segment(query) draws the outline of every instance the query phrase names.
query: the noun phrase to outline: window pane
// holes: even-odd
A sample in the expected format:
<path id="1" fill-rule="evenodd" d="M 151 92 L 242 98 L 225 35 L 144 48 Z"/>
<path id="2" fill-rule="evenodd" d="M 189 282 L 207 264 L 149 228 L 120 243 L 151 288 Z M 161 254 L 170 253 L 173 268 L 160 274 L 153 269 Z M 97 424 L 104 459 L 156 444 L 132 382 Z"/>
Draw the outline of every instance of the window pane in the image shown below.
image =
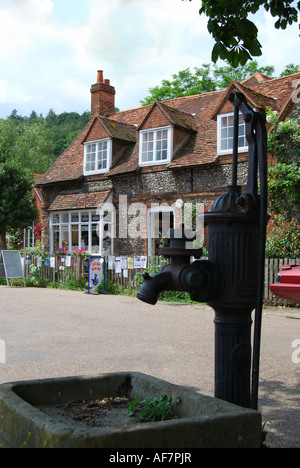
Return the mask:
<path id="1" fill-rule="evenodd" d="M 233 149 L 233 138 L 234 128 L 233 123 L 234 119 L 233 115 L 221 117 L 221 131 L 219 136 L 220 140 L 220 147 L 221 151 L 229 151 Z M 238 147 L 241 148 L 247 146 L 245 135 L 245 123 L 242 114 L 239 115 L 238 139 Z"/>
<path id="2" fill-rule="evenodd" d="M 62 248 L 67 250 L 68 252 L 69 246 L 69 232 L 68 225 L 62 225 Z"/>
<path id="3" fill-rule="evenodd" d="M 98 226 L 97 224 L 93 224 L 92 227 L 92 253 L 99 253 L 99 238 L 98 233 L 99 231 Z"/>
<path id="4" fill-rule="evenodd" d="M 60 215 L 58 214 L 52 214 L 52 223 L 59 223 L 60 221 Z"/>
<path id="5" fill-rule="evenodd" d="M 162 153 L 162 160 L 166 160 L 168 155 L 167 154 L 167 150 L 163 150 Z"/>
<path id="6" fill-rule="evenodd" d="M 76 252 L 79 248 L 79 236 L 78 225 L 72 225 L 71 236 L 71 250 Z"/>
<path id="7" fill-rule="evenodd" d="M 227 147 L 227 139 L 225 139 L 221 141 L 221 150 L 225 150 L 229 149 Z"/>
<path id="8" fill-rule="evenodd" d="M 233 115 L 229 116 L 226 118 L 228 119 L 227 121 L 227 125 L 229 126 L 233 126 L 234 124 L 234 119 Z"/>
<path id="9" fill-rule="evenodd" d="M 82 225 L 81 228 L 81 249 L 89 250 L 89 238 L 88 225 Z"/>
<path id="10" fill-rule="evenodd" d="M 245 134 L 245 126 L 243 125 L 239 125 L 239 136 L 241 136 Z"/>
<path id="11" fill-rule="evenodd" d="M 167 139 L 168 135 L 168 131 L 166 129 L 162 130 L 158 130 L 157 132 L 156 139 L 156 161 L 166 160 L 168 155 L 167 154 L 168 141 Z"/>
<path id="12" fill-rule="evenodd" d="M 221 126 L 223 127 L 227 127 L 227 117 L 222 117 L 221 120 Z"/>
<path id="13" fill-rule="evenodd" d="M 53 229 L 53 235 L 52 240 L 53 252 L 57 251 L 59 248 L 60 239 L 59 232 L 59 226 L 55 226 Z"/>
<path id="14" fill-rule="evenodd" d="M 77 213 L 72 213 L 71 216 L 71 222 L 79 222 L 79 214 Z"/>
<path id="15" fill-rule="evenodd" d="M 108 145 L 107 141 L 103 141 L 105 142 L 99 142 L 98 144 L 97 163 L 97 168 L 98 170 L 102 170 L 107 168 L 107 151 Z"/>
<path id="16" fill-rule="evenodd" d="M 93 212 L 92 215 L 92 221 L 99 221 L 100 219 L 100 215 L 95 212 Z"/>
<path id="17" fill-rule="evenodd" d="M 246 146 L 245 142 L 245 138 L 243 137 L 239 137 L 238 140 L 238 146 L 241 148 Z"/>
<path id="18" fill-rule="evenodd" d="M 221 131 L 221 138 L 223 139 L 227 138 L 227 128 L 222 128 Z"/>
<path id="19" fill-rule="evenodd" d="M 81 213 L 81 222 L 88 222 L 89 220 L 89 213 Z"/>

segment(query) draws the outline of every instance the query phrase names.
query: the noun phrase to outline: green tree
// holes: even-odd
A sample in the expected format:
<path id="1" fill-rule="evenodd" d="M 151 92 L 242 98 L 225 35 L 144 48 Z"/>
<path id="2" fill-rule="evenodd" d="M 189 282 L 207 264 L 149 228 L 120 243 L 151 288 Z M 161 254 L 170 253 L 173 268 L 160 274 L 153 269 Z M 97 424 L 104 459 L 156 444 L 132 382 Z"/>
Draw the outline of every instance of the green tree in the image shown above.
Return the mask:
<path id="1" fill-rule="evenodd" d="M 74 112 L 60 114 L 56 115 L 54 111 L 50 110 L 45 119 L 42 115 L 38 116 L 34 110 L 28 118 L 18 115 L 17 110 L 13 110 L 10 116 L 6 119 L 0 119 L 0 156 L 21 162 L 23 167 L 30 169 L 31 172 L 41 173 L 46 171 L 78 134 L 90 119 L 90 113 L 86 111 L 81 115 Z"/>
<path id="2" fill-rule="evenodd" d="M 262 46 L 258 39 L 258 29 L 254 23 L 247 18 L 251 14 L 256 14 L 261 6 L 272 15 L 276 20 L 274 27 L 277 29 L 285 29 L 290 25 L 298 21 L 298 12 L 300 9 L 300 0 L 297 4 L 297 7 L 293 6 L 295 0 L 246 0 L 242 1 L 238 0 L 203 0 L 202 5 L 199 11 L 200 15 L 205 14 L 208 18 L 208 31 L 213 36 L 215 43 L 212 52 L 212 60 L 215 64 L 219 58 L 226 61 L 234 67 L 245 64 L 254 57 L 262 55 Z"/>
<path id="3" fill-rule="evenodd" d="M 216 84 L 211 73 L 211 67 L 209 64 L 205 64 L 200 68 L 194 67 L 195 72 L 194 73 L 188 68 L 172 75 L 173 80 L 163 80 L 161 85 L 149 89 L 150 95 L 143 100 L 141 100 L 141 105 L 146 105 L 152 103 L 155 99 L 160 101 L 188 95 L 193 95 L 216 90 Z"/>
<path id="4" fill-rule="evenodd" d="M 259 67 L 257 60 L 248 63 L 244 66 L 240 65 L 237 67 L 233 67 L 229 65 L 220 67 L 215 67 L 214 72 L 214 76 L 217 83 L 217 89 L 226 89 L 232 80 L 237 80 L 235 81 L 241 82 L 250 76 L 257 72 L 264 74 L 272 78 L 274 77 L 274 66 L 267 66 Z"/>
<path id="5" fill-rule="evenodd" d="M 10 229 L 15 230 L 19 228 L 24 228 L 31 224 L 37 219 L 38 213 L 32 194 L 32 188 L 33 180 L 32 175 L 19 164 L 14 161 L 6 161 L 0 163 L 0 232 L 2 248 L 6 249 L 6 232 Z"/>
<path id="6" fill-rule="evenodd" d="M 268 187 L 270 208 L 272 212 L 277 213 L 287 212 L 289 218 L 295 217 L 300 220 L 300 129 L 298 119 L 288 118 L 283 122 L 279 121 L 277 114 L 269 110 L 267 114 L 267 120 L 273 127 L 272 131 L 269 135 L 268 140 L 268 150 L 274 157 L 274 163 L 268 170 Z"/>
<path id="7" fill-rule="evenodd" d="M 172 75 L 173 80 L 163 80 L 161 84 L 153 87 L 149 89 L 149 95 L 139 102 L 143 105 L 151 104 L 155 100 L 161 101 L 178 97 L 203 93 L 226 88 L 233 79 L 240 82 L 252 75 L 256 72 L 260 72 L 274 78 L 274 66 L 259 66 L 257 61 L 252 61 L 246 65 L 237 67 L 227 66 L 217 67 L 219 66 L 208 64 L 203 64 L 200 68 L 195 67 L 193 72 L 189 68 Z M 296 70 L 300 66 L 291 64 L 286 67 L 282 75 L 283 77 L 290 70 Z"/>
<path id="8" fill-rule="evenodd" d="M 288 64 L 284 69 L 280 76 L 281 77 L 285 77 L 283 76 L 289 75 L 291 74 L 300 72 L 300 65 L 290 64 Z"/>
<path id="9" fill-rule="evenodd" d="M 48 137 L 46 125 L 43 119 L 38 118 L 30 122 L 28 121 L 22 125 L 22 129 L 11 150 L 11 154 L 14 159 L 22 162 L 23 167 L 27 168 L 36 173 L 44 173 L 56 159 L 54 152 L 55 145 L 52 139 Z"/>

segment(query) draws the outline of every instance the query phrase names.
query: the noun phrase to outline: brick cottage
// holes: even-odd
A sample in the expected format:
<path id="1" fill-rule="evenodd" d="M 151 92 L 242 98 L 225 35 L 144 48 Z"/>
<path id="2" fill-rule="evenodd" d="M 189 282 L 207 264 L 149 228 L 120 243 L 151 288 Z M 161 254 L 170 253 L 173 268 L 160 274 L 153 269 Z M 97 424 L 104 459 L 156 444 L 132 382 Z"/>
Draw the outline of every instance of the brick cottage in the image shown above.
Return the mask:
<path id="1" fill-rule="evenodd" d="M 42 208 L 43 244 L 50 253 L 62 247 L 71 252 L 82 248 L 93 254 L 112 255 L 146 255 L 157 251 L 161 232 L 165 237 L 166 227 L 177 227 L 182 204 L 189 202 L 204 204 L 206 211 L 231 181 L 231 167 L 233 136 L 233 108 L 227 99 L 228 93 L 235 90 L 244 93 L 250 106 L 264 113 L 267 107 L 277 112 L 282 121 L 291 114 L 299 100 L 296 87 L 300 84 L 300 72 L 275 80 L 258 72 L 241 83 L 234 81 L 224 90 L 177 98 L 125 111 L 115 112 L 115 89 L 107 79 L 103 79 L 103 71 L 98 71 L 96 84 L 91 85 L 91 120 L 43 176 L 38 179 L 37 184 L 43 199 Z M 241 116 L 239 127 L 239 146 L 238 183 L 245 189 L 247 177 L 247 146 L 244 121 Z"/>

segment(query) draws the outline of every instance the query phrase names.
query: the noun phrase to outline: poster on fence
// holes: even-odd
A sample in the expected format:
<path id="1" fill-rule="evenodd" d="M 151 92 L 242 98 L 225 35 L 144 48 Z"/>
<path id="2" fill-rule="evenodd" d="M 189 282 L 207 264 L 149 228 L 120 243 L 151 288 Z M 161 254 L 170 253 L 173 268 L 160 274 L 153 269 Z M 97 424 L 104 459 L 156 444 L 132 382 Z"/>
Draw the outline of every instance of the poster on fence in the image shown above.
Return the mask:
<path id="1" fill-rule="evenodd" d="M 115 257 L 113 256 L 109 256 L 108 259 L 108 270 L 113 270 L 114 268 L 114 263 Z"/>
<path id="2" fill-rule="evenodd" d="M 127 257 L 122 256 L 121 259 L 121 266 L 122 270 L 128 269 L 127 268 Z"/>
<path id="3" fill-rule="evenodd" d="M 121 257 L 117 257 L 116 256 L 114 266 L 115 268 L 115 272 L 116 274 L 120 274 L 122 272 L 121 265 Z"/>

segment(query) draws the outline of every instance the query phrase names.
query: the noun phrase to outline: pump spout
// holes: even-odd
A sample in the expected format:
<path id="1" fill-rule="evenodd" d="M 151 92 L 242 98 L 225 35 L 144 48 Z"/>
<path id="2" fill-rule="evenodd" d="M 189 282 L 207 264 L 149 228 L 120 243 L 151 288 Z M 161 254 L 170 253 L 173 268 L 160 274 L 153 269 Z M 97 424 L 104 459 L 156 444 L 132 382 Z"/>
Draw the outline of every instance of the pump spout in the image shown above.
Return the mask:
<path id="1" fill-rule="evenodd" d="M 149 304 L 155 305 L 158 299 L 159 294 L 163 291 L 170 289 L 172 280 L 172 274 L 169 272 L 165 272 L 163 271 L 151 277 L 147 272 L 143 273 L 144 282 L 139 290 L 137 294 L 138 299 Z"/>

